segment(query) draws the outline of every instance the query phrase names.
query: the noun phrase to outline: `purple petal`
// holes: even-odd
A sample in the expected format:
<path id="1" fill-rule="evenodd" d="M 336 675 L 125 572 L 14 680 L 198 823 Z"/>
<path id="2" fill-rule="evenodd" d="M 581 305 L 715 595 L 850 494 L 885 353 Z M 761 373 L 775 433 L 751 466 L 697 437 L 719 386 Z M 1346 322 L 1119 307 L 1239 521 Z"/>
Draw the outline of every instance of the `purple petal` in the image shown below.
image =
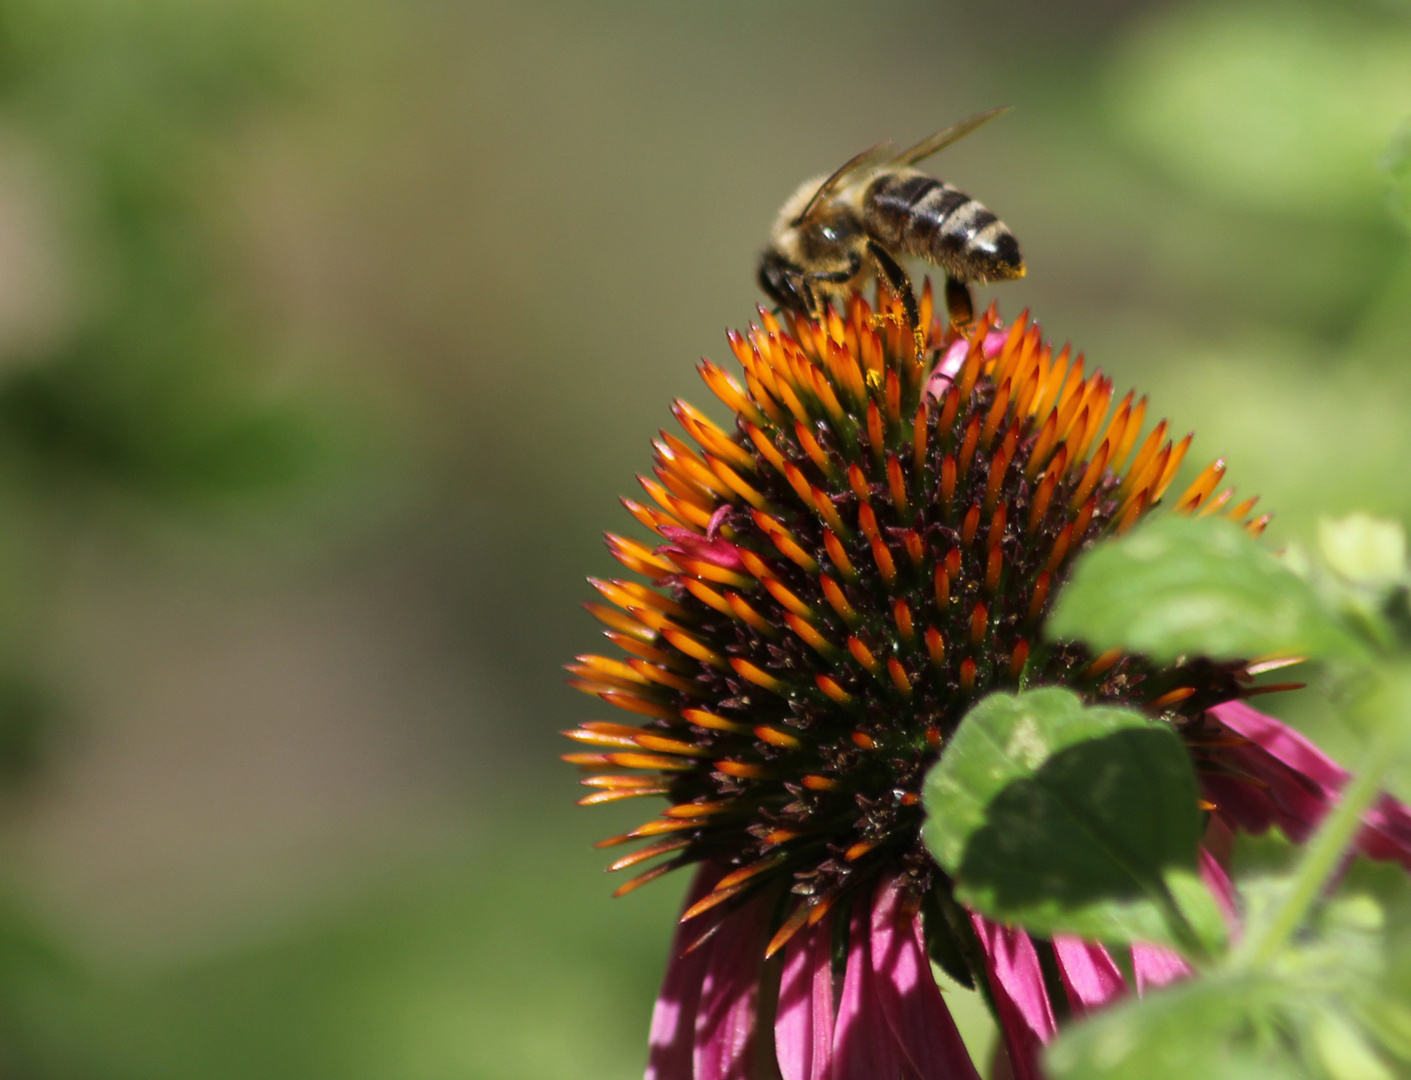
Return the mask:
<path id="1" fill-rule="evenodd" d="M 1268 786 L 1262 790 L 1228 777 L 1206 776 L 1205 787 L 1222 814 L 1251 832 L 1262 832 L 1274 823 L 1295 842 L 1304 842 L 1328 811 L 1350 775 L 1298 732 L 1240 702 L 1230 702 L 1208 710 L 1227 728 L 1255 745 L 1223 750 L 1223 759 Z M 1389 796 L 1384 796 L 1364 818 L 1366 826 L 1358 837 L 1358 850 L 1372 858 L 1397 862 L 1411 871 L 1411 809 Z"/>
<path id="2" fill-rule="evenodd" d="M 799 931 L 786 947 L 775 1029 L 777 1058 L 784 1080 L 826 1080 L 830 1075 L 834 1023 L 832 993 L 832 918 L 826 916 L 816 926 Z"/>
<path id="3" fill-rule="evenodd" d="M 1063 935 L 1058 935 L 1052 940 L 1059 967 L 1075 1015 L 1081 1015 L 1089 1010 L 1100 1007 L 1126 994 L 1129 989 L 1120 968 L 1102 945 Z"/>
<path id="4" fill-rule="evenodd" d="M 731 503 L 724 503 L 711 514 L 707 524 L 706 535 L 709 540 L 714 541 L 723 522 L 733 511 Z"/>
<path id="5" fill-rule="evenodd" d="M 943 397 L 952 382 L 961 369 L 970 347 L 970 341 L 963 339 L 959 339 L 951 344 L 930 375 L 924 392 L 934 400 Z M 1008 337 L 1007 330 L 998 329 L 989 331 L 983 347 L 984 355 L 987 359 L 993 359 L 999 355 Z"/>
<path id="6" fill-rule="evenodd" d="M 1346 782 L 1349 774 L 1325 755 L 1303 736 L 1274 718 L 1261 713 L 1242 702 L 1232 701 L 1208 710 L 1226 727 L 1252 741 L 1274 758 L 1326 789 L 1336 790 Z"/>
<path id="7" fill-rule="evenodd" d="M 700 931 L 696 926 L 679 926 L 674 937 L 662 986 L 653 1011 L 649 1044 L 649 1061 L 645 1075 L 646 1080 L 692 1080 L 696 1013 L 702 984 L 710 957 L 712 941 L 688 954 L 682 954 Z M 707 862 L 701 866 L 687 893 L 683 911 L 708 894 L 727 871 Z"/>
<path id="8" fill-rule="evenodd" d="M 1154 945 L 1136 944 L 1131 947 L 1137 992 L 1141 996 L 1151 989 L 1160 987 L 1189 976 L 1193 971 L 1180 956 L 1170 950 Z"/>
<path id="9" fill-rule="evenodd" d="M 1030 938 L 1020 930 L 1003 927 L 972 913 L 971 919 L 986 955 L 989 978 L 1012 1071 L 1015 1080 L 1042 1080 L 1039 1060 L 1043 1045 L 1053 1037 L 1056 1028 L 1037 955 Z"/>
<path id="10" fill-rule="evenodd" d="M 1405 805 L 1385 794 L 1363 820 L 1367 823 L 1359 838 L 1360 849 L 1370 858 L 1397 862 L 1411 872 L 1411 813 Z"/>
<path id="11" fill-rule="evenodd" d="M 695 1080 L 750 1080 L 760 979 L 766 930 L 777 896 L 768 892 L 752 900 L 725 918 L 711 941 L 711 952 L 701 986 L 695 1026 L 694 1057 Z"/>
<path id="12" fill-rule="evenodd" d="M 870 949 L 874 990 L 882 1012 L 916 1080 L 978 1080 L 977 1073 L 934 980 L 925 947 L 920 920 L 899 910 L 902 893 L 896 880 L 884 881 L 877 893 L 872 910 Z"/>
<path id="13" fill-rule="evenodd" d="M 962 366 L 969 349 L 969 342 L 963 338 L 952 343 L 934 369 L 927 383 L 925 393 L 935 400 L 944 396 L 955 376 Z"/>
<path id="14" fill-rule="evenodd" d="M 1236 908 L 1234 886 L 1225 869 L 1210 851 L 1202 847 L 1199 854 L 1199 864 L 1200 876 L 1215 898 L 1227 925 L 1232 930 L 1238 929 L 1238 916 Z"/>
<path id="15" fill-rule="evenodd" d="M 843 990 L 839 1004 L 833 1044 L 832 1080 L 893 1080 L 901 1074 L 902 1064 L 895 1038 L 880 1009 L 869 955 L 870 919 L 865 897 L 859 897 L 855 903 L 850 926 L 850 944 Z"/>

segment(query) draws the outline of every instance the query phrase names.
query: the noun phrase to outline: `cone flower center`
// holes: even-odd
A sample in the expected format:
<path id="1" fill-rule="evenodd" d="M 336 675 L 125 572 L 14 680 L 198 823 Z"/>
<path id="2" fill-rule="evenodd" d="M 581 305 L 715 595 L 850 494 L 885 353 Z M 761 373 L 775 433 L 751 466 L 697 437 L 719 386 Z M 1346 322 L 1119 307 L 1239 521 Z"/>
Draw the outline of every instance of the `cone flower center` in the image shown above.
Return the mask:
<path id="1" fill-rule="evenodd" d="M 660 816 L 602 845 L 648 841 L 610 866 L 616 871 L 660 860 L 618 890 L 624 893 L 679 866 L 708 859 L 732 868 L 687 916 L 720 910 L 783 880 L 794 897 L 770 951 L 880 872 L 909 874 L 920 897 L 940 873 L 920 843 L 922 777 L 967 710 L 991 690 L 1049 684 L 1070 686 L 1091 700 L 1141 707 L 1177 726 L 1197 754 L 1205 709 L 1238 696 L 1243 668 L 1199 662 L 1165 669 L 1117 651 L 1094 657 L 1078 643 L 1047 643 L 1040 632 L 1045 614 L 1076 554 L 1103 536 L 1125 532 L 1163 501 L 1192 439 L 1171 440 L 1164 421 L 1143 434 L 1147 400 L 1130 393 L 1113 405 L 1113 383 L 1064 348 L 1055 352 L 1026 316 L 1003 328 L 993 310 L 963 331 L 934 321 L 929 282 L 921 302 L 926 349 L 919 358 L 896 304 L 879 295 L 880 318 L 860 295 L 819 323 L 761 313 L 761 324 L 729 338 L 745 383 L 704 361 L 703 380 L 735 415 L 729 432 L 681 400 L 672 409 L 690 441 L 662 432 L 652 477 L 639 478 L 650 502 L 623 501 L 634 517 L 655 535 L 649 544 L 609 534 L 618 561 L 650 581 L 593 581 L 606 604 L 589 604 L 622 656 L 582 656 L 570 668 L 576 686 L 637 716 L 636 724 L 589 721 L 568 734 L 590 750 L 566 756 L 589 771 L 587 805 L 660 794 L 669 804 Z M 1176 513 L 1225 513 L 1243 522 L 1253 505 L 1216 491 L 1226 468 L 1217 460 L 1170 505 Z"/>

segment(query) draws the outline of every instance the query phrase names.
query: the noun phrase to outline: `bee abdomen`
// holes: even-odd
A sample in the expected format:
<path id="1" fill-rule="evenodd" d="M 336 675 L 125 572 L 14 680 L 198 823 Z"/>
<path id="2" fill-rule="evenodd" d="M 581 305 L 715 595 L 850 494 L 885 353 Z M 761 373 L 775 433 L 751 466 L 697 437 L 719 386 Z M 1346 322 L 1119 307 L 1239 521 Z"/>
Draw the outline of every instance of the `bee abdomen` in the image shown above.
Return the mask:
<path id="1" fill-rule="evenodd" d="M 1001 280 L 1023 276 L 1023 262 L 1014 235 L 991 211 L 964 193 L 942 181 L 917 173 L 886 173 L 874 180 L 863 197 L 864 219 L 867 232 L 888 248 L 938 263 L 959 280 Z"/>

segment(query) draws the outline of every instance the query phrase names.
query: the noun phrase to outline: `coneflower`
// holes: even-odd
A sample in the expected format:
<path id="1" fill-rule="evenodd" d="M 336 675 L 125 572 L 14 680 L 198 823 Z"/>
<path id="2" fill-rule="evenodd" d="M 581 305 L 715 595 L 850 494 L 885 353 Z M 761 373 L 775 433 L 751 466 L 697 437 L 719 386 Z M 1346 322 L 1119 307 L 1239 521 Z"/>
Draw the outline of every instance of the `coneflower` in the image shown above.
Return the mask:
<path id="1" fill-rule="evenodd" d="M 760 313 L 761 325 L 728 336 L 744 381 L 705 361 L 702 379 L 736 416 L 727 431 L 681 400 L 672 409 L 689 440 L 662 431 L 646 502 L 623 501 L 654 543 L 608 534 L 615 558 L 648 581 L 592 581 L 606 603 L 588 605 L 622 656 L 582 656 L 570 668 L 575 686 L 638 717 L 634 724 L 589 721 L 567 734 L 590 749 L 565 757 L 588 771 L 586 805 L 659 795 L 668 803 L 662 814 L 601 846 L 646 841 L 609 867 L 636 871 L 619 896 L 684 865 L 699 865 L 653 1021 L 648 1078 L 712 1080 L 777 1075 L 789 1080 L 882 1080 L 976 1076 L 931 975 L 930 957 L 985 994 L 999 1019 L 1015 1076 L 1036 1076 L 1036 1053 L 1062 1013 L 1089 1008 L 1127 990 L 1122 971 L 1103 947 L 1070 940 L 1041 941 L 964 912 L 921 841 L 921 780 L 967 710 L 991 690 L 1053 684 L 1162 717 L 1184 736 L 1205 782 L 1211 816 L 1249 828 L 1315 822 L 1340 786 L 1331 774 L 1307 781 L 1286 729 L 1239 702 L 1255 693 L 1250 665 L 1199 660 L 1169 668 L 1115 651 L 1094 656 L 1079 643 L 1047 643 L 1040 628 L 1074 557 L 1101 537 L 1124 533 L 1163 502 L 1191 443 L 1158 423 L 1143 435 L 1148 404 L 1130 392 L 1114 405 L 1113 383 L 1065 348 L 1055 352 L 1025 315 L 1005 328 L 993 309 L 965 330 L 935 321 L 929 282 L 920 303 L 926 350 L 919 357 L 894 303 L 877 315 L 860 295 L 819 322 Z M 1236 501 L 1217 460 L 1169 503 L 1177 514 L 1226 514 L 1258 535 L 1268 517 L 1249 519 L 1255 500 Z M 1384 805 L 1373 851 L 1411 861 L 1411 819 Z M 1139 945 L 1132 952 L 1138 989 L 1184 972 L 1175 955 Z M 1206 878 L 1228 899 L 1222 868 L 1207 855 Z"/>

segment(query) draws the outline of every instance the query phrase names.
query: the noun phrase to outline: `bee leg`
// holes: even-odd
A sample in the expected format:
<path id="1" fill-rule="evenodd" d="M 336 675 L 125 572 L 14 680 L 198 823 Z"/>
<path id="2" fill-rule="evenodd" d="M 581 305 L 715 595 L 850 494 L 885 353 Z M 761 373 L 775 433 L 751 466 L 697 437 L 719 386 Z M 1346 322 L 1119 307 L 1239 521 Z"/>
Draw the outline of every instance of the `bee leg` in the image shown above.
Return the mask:
<path id="1" fill-rule="evenodd" d="M 948 275 L 945 279 L 944 294 L 951 325 L 960 328 L 966 328 L 974 322 L 974 303 L 969 287 L 965 282 Z"/>
<path id="2" fill-rule="evenodd" d="M 853 252 L 846 267 L 829 271 L 817 271 L 799 275 L 799 287 L 809 298 L 810 307 L 809 312 L 814 319 L 820 321 L 824 318 L 829 298 L 826 288 L 814 288 L 808 283 L 813 282 L 825 287 L 831 285 L 842 286 L 854 281 L 862 267 L 862 258 Z"/>
<path id="3" fill-rule="evenodd" d="M 911 281 L 904 268 L 900 266 L 885 248 L 869 239 L 868 250 L 891 291 L 901 300 L 908 325 L 912 333 L 918 358 L 925 354 L 926 330 L 920 326 L 920 314 Z"/>

